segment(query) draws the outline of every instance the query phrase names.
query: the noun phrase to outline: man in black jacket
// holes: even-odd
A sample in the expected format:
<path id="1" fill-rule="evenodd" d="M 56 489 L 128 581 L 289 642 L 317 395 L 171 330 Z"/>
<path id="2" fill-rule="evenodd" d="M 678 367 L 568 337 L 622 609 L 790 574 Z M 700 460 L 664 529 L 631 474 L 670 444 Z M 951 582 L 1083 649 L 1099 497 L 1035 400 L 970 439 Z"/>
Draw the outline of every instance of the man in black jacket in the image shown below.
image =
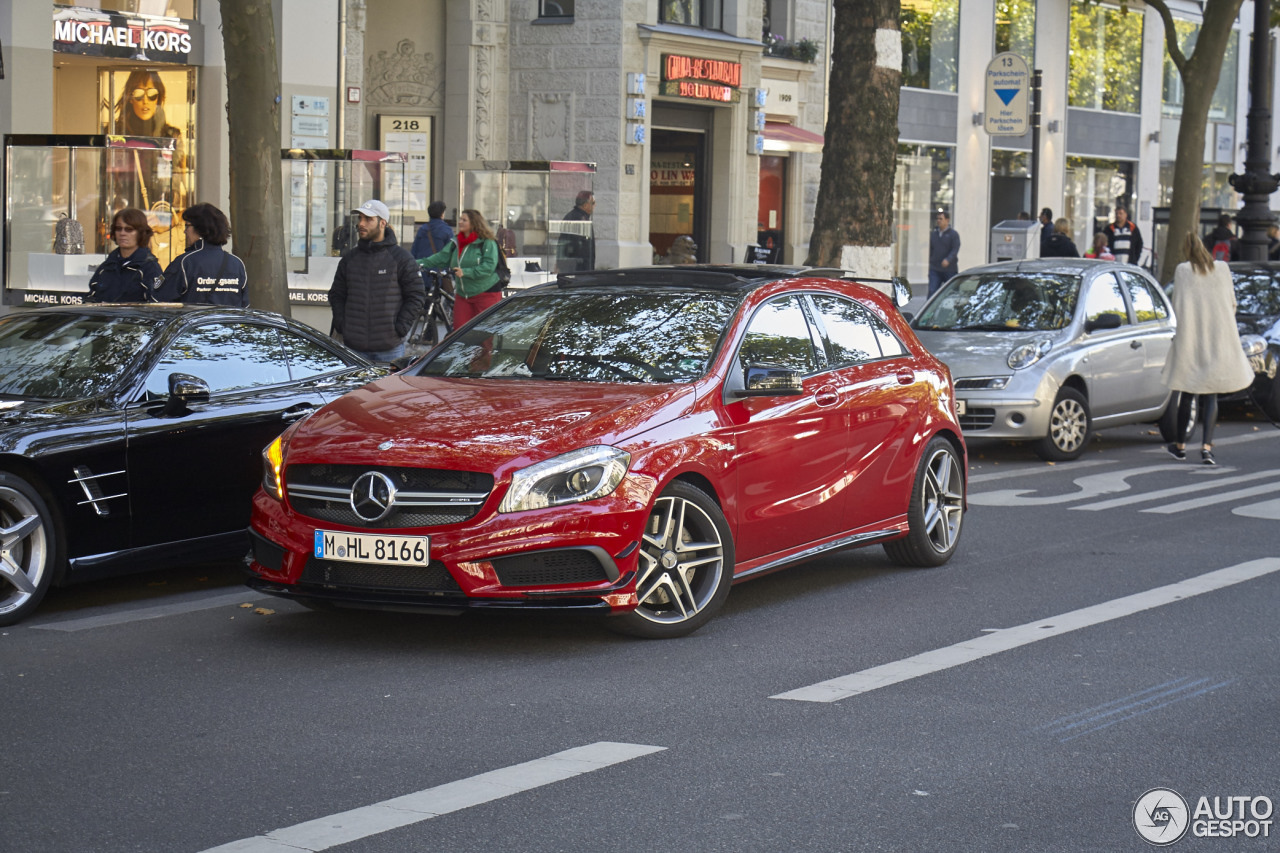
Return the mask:
<path id="1" fill-rule="evenodd" d="M 393 229 L 388 225 L 389 209 L 380 201 L 371 199 L 352 211 L 358 218 L 356 230 L 359 237 L 357 245 L 340 260 L 329 295 L 335 333 L 341 334 L 346 345 L 373 361 L 387 362 L 403 356 L 405 339 L 426 298 L 425 288 L 417 266 L 411 254 L 397 243 Z"/>

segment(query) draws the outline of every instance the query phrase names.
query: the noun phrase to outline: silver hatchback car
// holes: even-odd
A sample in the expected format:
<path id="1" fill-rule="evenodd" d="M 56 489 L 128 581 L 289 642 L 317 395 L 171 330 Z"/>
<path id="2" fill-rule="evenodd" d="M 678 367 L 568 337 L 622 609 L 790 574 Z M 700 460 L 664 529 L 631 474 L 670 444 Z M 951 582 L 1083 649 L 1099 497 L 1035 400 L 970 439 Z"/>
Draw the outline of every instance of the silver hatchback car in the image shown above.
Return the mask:
<path id="1" fill-rule="evenodd" d="M 967 436 L 1030 441 L 1041 458 L 1057 461 L 1079 458 L 1093 429 L 1161 419 L 1171 399 L 1160 378 L 1176 327 L 1172 306 L 1158 283 L 1139 267 L 1114 262 L 1057 258 L 999 263 L 971 269 L 947 282 L 926 304 L 910 324 L 926 347 L 946 363 L 954 376 L 960 424 Z"/>

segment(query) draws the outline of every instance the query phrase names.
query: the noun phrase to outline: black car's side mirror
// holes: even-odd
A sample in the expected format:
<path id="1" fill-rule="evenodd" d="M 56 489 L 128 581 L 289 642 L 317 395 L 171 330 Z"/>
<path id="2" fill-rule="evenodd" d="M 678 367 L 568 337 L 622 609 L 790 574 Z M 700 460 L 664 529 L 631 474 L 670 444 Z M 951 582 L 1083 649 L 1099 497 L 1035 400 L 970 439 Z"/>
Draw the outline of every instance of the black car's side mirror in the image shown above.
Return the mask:
<path id="1" fill-rule="evenodd" d="M 1091 333 L 1097 330 L 1108 330 L 1121 328 L 1122 323 L 1122 319 L 1120 315 L 1115 313 L 1105 313 L 1087 320 L 1085 324 L 1085 333 Z"/>
<path id="2" fill-rule="evenodd" d="M 780 396 L 797 396 L 803 394 L 803 384 L 801 374 L 797 371 L 775 365 L 751 364 L 745 368 L 745 387 L 737 389 L 732 393 L 734 397 Z"/>
<path id="3" fill-rule="evenodd" d="M 168 415 L 181 415 L 189 412 L 189 404 L 195 402 L 207 402 L 210 397 L 210 387 L 206 381 L 193 375 L 175 372 L 168 376 L 169 395 L 164 407 L 164 413 Z"/>

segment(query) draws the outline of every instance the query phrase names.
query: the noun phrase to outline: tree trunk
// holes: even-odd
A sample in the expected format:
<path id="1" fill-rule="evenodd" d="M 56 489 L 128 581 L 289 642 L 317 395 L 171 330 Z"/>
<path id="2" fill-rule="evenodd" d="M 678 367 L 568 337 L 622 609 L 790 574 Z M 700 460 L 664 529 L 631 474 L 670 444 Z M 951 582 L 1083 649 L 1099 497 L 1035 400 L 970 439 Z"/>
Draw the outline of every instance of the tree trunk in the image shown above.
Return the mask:
<path id="1" fill-rule="evenodd" d="M 1164 284 L 1172 281 L 1177 264 L 1186 259 L 1182 247 L 1183 235 L 1189 231 L 1199 234 L 1199 215 L 1203 190 L 1204 148 L 1208 115 L 1233 25 L 1238 15 L 1242 0 L 1208 0 L 1204 5 L 1204 15 L 1194 51 L 1178 69 L 1184 87 L 1184 98 L 1177 143 L 1169 226 L 1164 255 L 1160 262 L 1159 277 Z M 1165 21 L 1167 41 L 1171 20 L 1163 0 L 1149 0 L 1149 4 L 1160 12 Z M 1154 234 L 1150 242 L 1154 250 Z"/>
<path id="2" fill-rule="evenodd" d="M 891 258 L 894 216 L 893 191 L 897 160 L 899 92 L 901 83 L 901 45 L 899 33 L 899 0 L 834 0 L 835 11 L 828 114 L 814 229 L 809 242 L 807 265 L 844 267 L 866 277 L 888 278 L 892 275 Z"/>
<path id="3" fill-rule="evenodd" d="M 280 78 L 272 4 L 254 0 L 219 0 L 225 57 L 227 67 L 231 221 L 235 237 L 234 250 L 243 260 L 248 272 L 250 302 L 253 307 L 289 315 L 281 160 Z"/>

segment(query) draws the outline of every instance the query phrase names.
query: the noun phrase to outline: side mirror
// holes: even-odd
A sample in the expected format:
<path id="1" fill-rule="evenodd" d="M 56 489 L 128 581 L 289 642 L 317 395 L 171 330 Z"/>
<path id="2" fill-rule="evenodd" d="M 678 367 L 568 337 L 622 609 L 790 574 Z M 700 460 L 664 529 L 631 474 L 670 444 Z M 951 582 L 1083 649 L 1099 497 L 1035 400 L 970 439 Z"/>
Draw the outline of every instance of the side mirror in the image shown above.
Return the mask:
<path id="1" fill-rule="evenodd" d="M 1097 316 L 1086 321 L 1085 328 L 1085 333 L 1091 333 L 1097 330 L 1109 330 L 1121 328 L 1122 323 L 1122 319 L 1120 315 L 1115 313 L 1105 313 Z"/>
<path id="2" fill-rule="evenodd" d="M 902 276 L 893 276 L 892 281 L 895 302 L 900 309 L 911 301 L 912 297 L 912 292 L 908 283 Z"/>
<path id="3" fill-rule="evenodd" d="M 780 396 L 797 396 L 803 394 L 803 386 L 801 374 L 791 369 L 773 365 L 753 364 L 745 368 L 745 387 L 736 391 L 734 397 Z"/>
<path id="4" fill-rule="evenodd" d="M 176 372 L 168 375 L 168 383 L 169 395 L 164 407 L 165 414 L 172 415 L 179 415 L 189 413 L 189 404 L 195 402 L 207 402 L 210 397 L 210 387 L 206 381 L 193 375 Z"/>

